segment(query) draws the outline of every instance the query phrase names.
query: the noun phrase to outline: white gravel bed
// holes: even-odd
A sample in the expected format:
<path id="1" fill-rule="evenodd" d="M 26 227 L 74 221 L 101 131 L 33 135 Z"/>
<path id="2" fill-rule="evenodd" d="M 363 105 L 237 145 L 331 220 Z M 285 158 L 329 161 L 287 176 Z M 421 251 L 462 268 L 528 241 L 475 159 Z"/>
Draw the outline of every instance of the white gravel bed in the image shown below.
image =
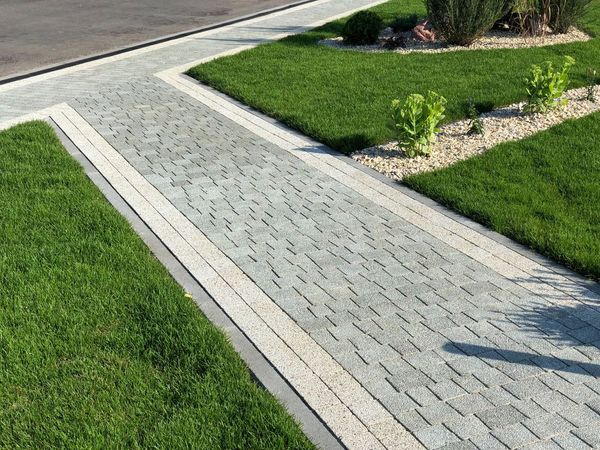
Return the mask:
<path id="1" fill-rule="evenodd" d="M 433 147 L 431 156 L 425 157 L 408 158 L 395 142 L 364 149 L 352 154 L 352 158 L 370 167 L 395 180 L 400 180 L 407 175 L 439 169 L 481 153 L 503 142 L 519 140 L 556 125 L 568 119 L 579 118 L 600 110 L 600 85 L 596 90 L 597 102 L 591 102 L 585 99 L 587 90 L 583 88 L 570 90 L 564 96 L 570 100 L 567 106 L 554 110 L 547 114 L 523 114 L 522 109 L 524 102 L 495 110 L 481 115 L 485 130 L 484 135 L 468 135 L 469 121 L 463 120 L 442 126 Z"/>
<path id="2" fill-rule="evenodd" d="M 344 45 L 342 37 L 320 40 L 318 44 L 338 49 L 368 52 L 384 52 L 407 53 L 419 52 L 424 53 L 440 53 L 444 52 L 512 48 L 526 48 L 587 41 L 592 38 L 580 29 L 572 28 L 567 34 L 549 34 L 539 37 L 524 36 L 510 31 L 494 30 L 488 32 L 485 36 L 468 47 L 447 44 L 442 41 L 423 42 L 413 38 L 411 32 L 399 33 L 405 37 L 405 48 L 387 49 L 383 48 L 383 39 L 379 44 L 359 46 Z M 387 28 L 382 34 L 382 38 L 390 36 L 390 32 Z"/>

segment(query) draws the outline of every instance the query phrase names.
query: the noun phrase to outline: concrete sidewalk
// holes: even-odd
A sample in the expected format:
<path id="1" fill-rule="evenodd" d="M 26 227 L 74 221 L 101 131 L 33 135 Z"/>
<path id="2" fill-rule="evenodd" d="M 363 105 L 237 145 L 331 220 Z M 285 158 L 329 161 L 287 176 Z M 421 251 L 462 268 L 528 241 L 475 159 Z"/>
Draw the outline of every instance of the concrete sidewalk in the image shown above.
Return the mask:
<path id="1" fill-rule="evenodd" d="M 597 287 L 464 219 L 285 128 L 188 79 L 180 73 L 197 62 L 276 38 L 373 3 L 365 0 L 322 0 L 295 9 L 110 59 L 0 87 L 0 121 L 23 120 L 22 113 L 51 117 L 333 432 L 348 448 L 583 448 L 600 446 L 600 311 Z"/>
<path id="2" fill-rule="evenodd" d="M 116 0 L 100 0 L 84 2 L 72 0 L 33 1 L 19 0 L 3 0 L 1 5 L 0 24 L 2 35 L 0 42 L 0 79 L 17 74 L 91 55 L 110 51 L 167 35 L 174 34 L 232 19 L 259 11 L 288 4 L 289 0 L 174 0 L 166 2 L 161 0 L 128 1 Z"/>

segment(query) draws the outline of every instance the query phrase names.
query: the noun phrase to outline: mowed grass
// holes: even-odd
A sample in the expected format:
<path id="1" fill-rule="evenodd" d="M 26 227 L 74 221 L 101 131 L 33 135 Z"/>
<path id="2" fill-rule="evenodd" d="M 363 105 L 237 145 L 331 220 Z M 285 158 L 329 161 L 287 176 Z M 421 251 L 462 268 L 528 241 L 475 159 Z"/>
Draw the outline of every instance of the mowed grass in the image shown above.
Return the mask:
<path id="1" fill-rule="evenodd" d="M 464 117 L 466 100 L 472 96 L 483 110 L 518 101 L 526 97 L 523 80 L 531 64 L 550 60 L 560 64 L 564 55 L 570 55 L 578 60 L 573 77 L 573 87 L 585 84 L 585 72 L 588 67 L 600 68 L 600 37 L 587 42 L 517 50 L 509 49 L 423 54 L 365 53 L 327 48 L 316 44 L 319 39 L 338 35 L 345 20 L 339 20 L 309 32 L 290 37 L 195 67 L 189 71 L 190 75 L 338 150 L 346 153 L 389 140 L 393 137 L 390 126 L 390 104 L 393 98 L 404 98 L 412 93 L 433 90 L 448 98 L 447 122 Z M 375 8 L 387 22 L 400 15 L 425 14 L 423 0 L 393 0 Z M 593 34 L 600 33 L 600 0 L 593 0 L 582 23 L 583 28 Z"/>
<path id="2" fill-rule="evenodd" d="M 42 122 L 32 122 L 0 133 L 0 448 L 13 449 L 97 448 L 304 449 L 313 448 L 298 426 L 270 394 L 255 384 L 247 369 L 224 336 L 200 312 L 124 220 L 103 197 L 61 145 L 50 127 Z"/>
<path id="3" fill-rule="evenodd" d="M 407 185 L 501 233 L 527 245 L 585 275 L 600 280 L 600 113 L 582 119 L 569 121 L 521 141 L 502 144 L 483 154 L 438 171 L 411 176 L 404 180 Z"/>

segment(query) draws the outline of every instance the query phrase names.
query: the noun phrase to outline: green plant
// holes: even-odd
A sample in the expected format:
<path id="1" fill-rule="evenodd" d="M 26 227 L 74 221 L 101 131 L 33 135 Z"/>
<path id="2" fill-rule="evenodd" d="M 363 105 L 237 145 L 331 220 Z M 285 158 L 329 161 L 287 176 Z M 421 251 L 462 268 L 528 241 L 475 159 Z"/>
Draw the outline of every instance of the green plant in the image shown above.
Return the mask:
<path id="1" fill-rule="evenodd" d="M 551 61 L 547 61 L 542 65 L 532 65 L 529 76 L 525 79 L 527 95 L 527 103 L 524 110 L 529 113 L 545 113 L 552 109 L 566 105 L 567 100 L 562 97 L 569 85 L 570 81 L 570 71 L 575 62 L 574 58 L 566 55 L 563 65 L 560 69 L 555 70 L 554 66 Z"/>
<path id="2" fill-rule="evenodd" d="M 419 22 L 419 18 L 417 14 L 413 14 L 407 15 L 397 17 L 390 25 L 394 32 L 397 33 L 405 31 L 409 31 L 413 29 Z"/>
<path id="3" fill-rule="evenodd" d="M 517 0 L 513 6 L 511 24 L 520 34 L 532 36 L 541 36 L 547 33 L 551 15 L 552 17 L 551 4 L 552 0 Z"/>
<path id="4" fill-rule="evenodd" d="M 433 91 L 429 91 L 426 97 L 420 94 L 410 94 L 404 103 L 397 99 L 392 102 L 392 114 L 394 126 L 397 136 L 399 145 L 403 147 L 405 154 L 410 157 L 423 156 L 428 156 L 431 152 L 431 145 L 435 138 L 435 134 L 439 131 L 437 127 L 439 123 L 444 117 L 446 99 Z"/>
<path id="5" fill-rule="evenodd" d="M 490 30 L 498 20 L 502 18 L 510 9 L 512 0 L 425 0 L 428 14 L 435 30 L 449 43 L 464 46 L 470 45 Z"/>
<path id="6" fill-rule="evenodd" d="M 577 23 L 582 17 L 591 0 L 550 0 L 550 16 L 549 25 L 555 33 L 567 33 L 571 27 L 577 24 Z"/>
<path id="7" fill-rule="evenodd" d="M 342 35 L 345 43 L 352 45 L 367 45 L 376 43 L 379 37 L 379 34 L 383 26 L 383 21 L 377 13 L 370 11 L 360 11 L 352 16 L 345 24 L 342 31 Z"/>
<path id="8" fill-rule="evenodd" d="M 593 102 L 596 102 L 596 90 L 599 79 L 596 70 L 588 67 L 586 74 L 587 83 L 586 88 L 586 100 Z"/>
<path id="9" fill-rule="evenodd" d="M 484 125 L 476 106 L 473 98 L 469 98 L 467 105 L 467 117 L 469 120 L 469 129 L 467 134 L 472 135 L 484 135 Z"/>

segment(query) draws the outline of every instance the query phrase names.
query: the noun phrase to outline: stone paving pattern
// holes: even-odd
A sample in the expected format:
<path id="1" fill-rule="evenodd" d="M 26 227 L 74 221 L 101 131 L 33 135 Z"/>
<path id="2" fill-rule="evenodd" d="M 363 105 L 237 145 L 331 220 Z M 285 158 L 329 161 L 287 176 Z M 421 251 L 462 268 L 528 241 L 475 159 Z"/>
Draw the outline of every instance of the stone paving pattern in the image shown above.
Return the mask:
<path id="1" fill-rule="evenodd" d="M 562 448 L 581 448 L 600 445 L 600 328 L 600 309 L 550 307 L 549 303 L 397 216 L 367 200 L 345 186 L 155 78 L 146 78 L 72 102 L 73 107 L 268 295 L 347 370 L 428 448 Z"/>
<path id="2" fill-rule="evenodd" d="M 355 6 L 359 2 L 347 1 L 319 6 L 305 11 L 305 17 L 286 15 L 272 20 L 272 26 L 249 27 L 188 41 L 131 58 L 0 93 L 0 122 L 65 100 L 267 294 L 347 370 L 428 448 L 600 448 L 600 308 L 587 305 L 561 307 L 523 288 L 422 230 L 418 224 L 406 221 L 167 84 L 152 76 L 154 72 L 268 37 Z"/>

